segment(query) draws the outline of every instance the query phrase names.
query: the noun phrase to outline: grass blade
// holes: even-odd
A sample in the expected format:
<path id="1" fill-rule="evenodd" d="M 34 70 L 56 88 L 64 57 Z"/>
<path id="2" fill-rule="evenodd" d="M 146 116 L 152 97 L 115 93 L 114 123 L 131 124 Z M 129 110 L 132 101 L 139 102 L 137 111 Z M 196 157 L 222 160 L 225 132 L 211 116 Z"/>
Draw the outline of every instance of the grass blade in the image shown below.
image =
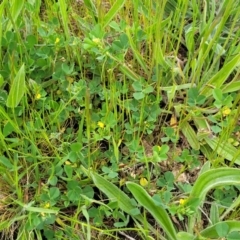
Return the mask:
<path id="1" fill-rule="evenodd" d="M 227 93 L 239 91 L 240 89 L 240 81 L 239 80 L 237 81 L 228 83 L 230 84 L 225 85 L 223 89 L 223 93 Z"/>
<path id="2" fill-rule="evenodd" d="M 62 18 L 63 27 L 64 29 L 65 35 L 67 39 L 70 37 L 70 34 L 68 26 L 68 18 L 67 9 L 67 5 L 65 0 L 59 0 L 59 5 Z"/>
<path id="3" fill-rule="evenodd" d="M 31 207 L 31 205 L 32 203 L 25 204 L 20 202 L 21 201 L 15 200 L 13 201 L 20 205 L 23 209 L 23 210 L 31 212 L 45 213 L 50 214 L 58 214 L 59 211 L 55 209 L 50 209 L 38 207 Z"/>
<path id="4" fill-rule="evenodd" d="M 137 47 L 136 47 L 134 42 L 135 42 L 134 36 L 132 36 L 130 31 L 130 27 L 128 27 L 127 26 L 126 31 L 129 41 L 129 43 L 133 52 L 134 55 L 138 62 L 145 72 L 147 74 L 149 74 L 149 72 L 147 68 L 146 61 L 138 50 Z"/>
<path id="5" fill-rule="evenodd" d="M 3 28 L 3 25 L 1 21 L 0 28 L 0 61 L 2 65 L 2 42 L 3 30 L 2 32 Z M 7 1 L 3 1 L 0 5 L 0 16 L 3 16 L 3 11 L 5 6 L 5 2 Z"/>
<path id="6" fill-rule="evenodd" d="M 233 59 L 223 66 L 220 71 L 217 72 L 209 81 L 204 84 L 202 90 L 200 94 L 205 96 L 207 97 L 211 95 L 211 90 L 213 89 L 209 86 L 213 86 L 217 88 L 221 88 L 224 83 L 227 79 L 228 77 L 236 67 L 239 63 L 240 59 L 240 55 L 238 54 L 237 56 L 233 57 Z"/>
<path id="7" fill-rule="evenodd" d="M 122 7 L 124 5 L 125 1 L 126 0 L 116 0 L 113 6 L 112 7 L 105 16 L 103 20 L 103 28 L 105 28 L 110 22 Z"/>

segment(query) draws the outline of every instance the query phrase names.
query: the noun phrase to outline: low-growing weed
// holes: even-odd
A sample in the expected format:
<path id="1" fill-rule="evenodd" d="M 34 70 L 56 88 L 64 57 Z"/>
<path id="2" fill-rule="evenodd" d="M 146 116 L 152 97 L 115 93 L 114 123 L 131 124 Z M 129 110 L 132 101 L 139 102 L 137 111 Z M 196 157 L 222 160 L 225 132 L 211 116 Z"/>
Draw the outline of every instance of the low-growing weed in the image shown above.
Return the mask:
<path id="1" fill-rule="evenodd" d="M 0 4 L 0 188 L 0 239 L 7 239 L 197 239 L 238 239 L 240 230 L 239 222 L 239 168 L 240 161 L 239 138 L 239 73 L 240 47 L 239 43 L 240 5 L 239 0 L 207 1 L 203 3 L 196 1 L 165 0 L 160 2 L 119 0 L 100 1 L 90 0 L 79 1 L 67 0 L 52 1 L 48 0 L 9 1 L 3 0 Z"/>

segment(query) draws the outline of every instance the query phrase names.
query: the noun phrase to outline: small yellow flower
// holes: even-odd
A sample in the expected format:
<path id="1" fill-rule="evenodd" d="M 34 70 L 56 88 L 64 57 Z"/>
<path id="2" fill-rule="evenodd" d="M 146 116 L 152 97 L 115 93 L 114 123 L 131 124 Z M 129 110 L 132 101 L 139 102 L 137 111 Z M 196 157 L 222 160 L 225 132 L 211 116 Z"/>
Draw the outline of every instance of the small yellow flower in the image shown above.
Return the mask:
<path id="1" fill-rule="evenodd" d="M 140 185 L 144 187 L 144 186 L 148 185 L 148 180 L 145 178 L 141 178 L 140 181 Z"/>
<path id="2" fill-rule="evenodd" d="M 101 40 L 98 38 L 93 38 L 93 40 L 92 41 L 97 44 L 100 44 Z"/>
<path id="3" fill-rule="evenodd" d="M 35 99 L 38 100 L 41 98 L 41 94 L 39 92 L 37 95 L 36 93 Z"/>
<path id="4" fill-rule="evenodd" d="M 65 161 L 66 166 L 67 165 L 71 165 L 71 162 L 69 161 Z"/>
<path id="5" fill-rule="evenodd" d="M 119 182 L 120 187 L 121 187 L 125 184 L 126 180 L 125 178 L 121 178 Z"/>
<path id="6" fill-rule="evenodd" d="M 50 203 L 46 203 L 44 206 L 44 208 L 49 208 L 50 207 Z"/>
<path id="7" fill-rule="evenodd" d="M 103 126 L 105 126 L 103 122 L 100 121 L 97 123 L 98 127 L 103 128 L 105 127 Z"/>
<path id="8" fill-rule="evenodd" d="M 180 205 L 185 205 L 187 201 L 187 199 L 180 199 L 179 201 Z"/>
<path id="9" fill-rule="evenodd" d="M 56 37 L 55 44 L 57 44 L 61 41 L 59 40 L 61 39 L 57 38 Z"/>
<path id="10" fill-rule="evenodd" d="M 222 112 L 224 117 L 225 116 L 226 116 L 230 114 L 231 113 L 231 109 L 227 107 L 225 108 L 224 108 Z"/>

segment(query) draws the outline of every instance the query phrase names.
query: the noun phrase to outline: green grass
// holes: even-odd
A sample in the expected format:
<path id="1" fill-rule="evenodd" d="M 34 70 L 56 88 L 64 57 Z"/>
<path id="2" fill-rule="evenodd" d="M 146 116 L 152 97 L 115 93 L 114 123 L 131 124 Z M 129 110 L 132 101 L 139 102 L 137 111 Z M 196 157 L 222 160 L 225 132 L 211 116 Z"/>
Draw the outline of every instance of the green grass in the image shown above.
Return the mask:
<path id="1" fill-rule="evenodd" d="M 155 1 L 145 0 L 137 1 L 61 0 L 57 1 L 47 0 L 10 1 L 4 0 L 0 4 L 1 23 L 0 28 L 0 239 L 7 239 L 158 239 L 162 240 L 213 239 L 240 239 L 239 202 L 240 128 L 239 124 L 240 56 L 240 0 L 206 1 L 171 0 Z"/>

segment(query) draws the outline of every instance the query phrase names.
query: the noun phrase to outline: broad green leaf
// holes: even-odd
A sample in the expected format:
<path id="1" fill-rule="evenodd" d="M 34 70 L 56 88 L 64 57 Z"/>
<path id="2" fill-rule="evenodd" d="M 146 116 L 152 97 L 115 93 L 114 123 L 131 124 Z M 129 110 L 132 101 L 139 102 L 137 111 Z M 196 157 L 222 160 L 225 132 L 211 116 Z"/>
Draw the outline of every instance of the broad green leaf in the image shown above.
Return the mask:
<path id="1" fill-rule="evenodd" d="M 191 25 L 186 28 L 185 35 L 186 45 L 191 55 L 192 53 L 193 55 L 195 44 L 194 38 L 196 30 L 198 30 L 198 28 L 193 26 L 192 25 L 194 24 L 189 24 Z"/>
<path id="2" fill-rule="evenodd" d="M 12 164 L 9 160 L 9 159 L 4 156 L 0 156 L 0 163 L 6 167 L 10 170 L 12 170 L 14 166 Z"/>
<path id="3" fill-rule="evenodd" d="M 229 233 L 227 237 L 227 240 L 236 240 L 240 239 L 240 232 L 238 231 L 234 231 L 230 233 Z"/>
<path id="4" fill-rule="evenodd" d="M 81 149 L 81 144 L 78 142 L 74 143 L 72 143 L 70 147 L 73 152 L 79 152 Z"/>
<path id="5" fill-rule="evenodd" d="M 110 201 L 116 201 L 121 209 L 128 214 L 130 214 L 134 220 L 138 220 L 135 223 L 138 224 L 138 221 L 142 224 L 144 225 L 146 222 L 144 218 L 141 214 L 136 215 L 136 208 L 133 204 L 130 198 L 122 191 L 116 186 L 104 178 L 97 174 L 92 172 L 90 172 L 91 177 L 93 181 L 97 188 L 103 192 L 105 194 L 106 194 Z M 155 229 L 149 224 L 148 223 L 148 227 L 151 231 L 155 233 Z M 82 169 L 87 173 L 85 169 L 83 167 Z"/>
<path id="6" fill-rule="evenodd" d="M 127 213 L 129 213 L 135 208 L 132 203 L 130 198 L 122 191 L 116 186 L 101 176 L 95 173 L 91 172 L 90 174 L 93 181 L 97 188 L 107 195 L 110 201 L 117 201 L 120 208 Z M 133 216 L 137 219 L 142 219 L 144 218 Z"/>
<path id="7" fill-rule="evenodd" d="M 23 8 L 25 0 L 19 0 L 15 1 L 12 1 L 11 8 L 10 6 L 10 11 L 11 17 L 14 22 L 15 23 Z M 6 32 L 11 30 L 12 28 L 12 23 L 10 20 L 7 26 L 6 31 Z"/>
<path id="8" fill-rule="evenodd" d="M 193 240 L 194 239 L 194 235 L 191 234 L 186 232 L 178 232 L 177 235 L 177 239 L 180 240 Z"/>
<path id="9" fill-rule="evenodd" d="M 205 172 L 199 176 L 194 185 L 190 194 L 189 198 L 198 198 L 202 203 L 208 191 L 214 188 L 219 186 L 234 185 L 240 185 L 240 169 L 230 168 L 219 168 L 217 169 L 212 169 L 208 171 Z"/>
<path id="10" fill-rule="evenodd" d="M 217 203 L 215 202 L 213 203 L 212 204 L 210 210 L 210 219 L 212 224 L 215 224 L 219 222 L 220 221 L 219 216 L 219 207 Z"/>
<path id="11" fill-rule="evenodd" d="M 227 233 L 228 235 L 229 229 L 228 224 L 224 222 L 222 222 L 218 223 L 215 227 L 215 228 L 219 237 L 226 237 Z"/>
<path id="12" fill-rule="evenodd" d="M 196 134 L 190 125 L 187 121 L 183 121 L 185 122 L 182 122 L 180 128 L 181 126 L 181 130 L 184 135 L 187 139 L 188 142 L 193 149 L 198 150 L 200 149 L 200 145 Z"/>
<path id="13" fill-rule="evenodd" d="M 132 88 L 133 87 L 135 91 L 137 91 L 141 92 L 143 88 L 143 84 L 139 81 L 136 81 L 132 84 Z"/>
<path id="14" fill-rule="evenodd" d="M 146 94 L 152 93 L 154 90 L 154 88 L 152 86 L 148 85 L 144 90 L 143 88 L 143 92 Z"/>
<path id="15" fill-rule="evenodd" d="M 220 102 L 223 100 L 223 95 L 221 89 L 217 88 L 213 90 L 213 95 L 214 99 Z"/>
<path id="16" fill-rule="evenodd" d="M 203 104 L 204 103 L 206 99 L 205 96 L 199 94 L 199 92 L 197 88 L 190 88 L 188 91 L 188 96 L 187 101 L 190 106 L 194 106 Z"/>
<path id="17" fill-rule="evenodd" d="M 231 82 L 225 85 L 223 89 L 223 93 L 227 93 L 239 91 L 240 89 L 240 81 L 233 81 L 235 82 Z"/>
<path id="18" fill-rule="evenodd" d="M 236 148 L 226 141 L 220 140 L 219 138 L 215 137 L 210 139 L 209 137 L 203 138 L 213 151 L 215 151 L 221 156 L 230 161 L 232 161 L 236 164 L 240 165 L 240 151 Z"/>
<path id="19" fill-rule="evenodd" d="M 4 109 L 4 108 L 0 106 L 0 115 L 4 120 L 5 118 L 5 122 L 7 120 L 13 127 L 16 133 L 20 133 L 21 132 L 17 124 L 14 123 L 14 122 L 8 114 Z"/>
<path id="20" fill-rule="evenodd" d="M 216 238 L 216 240 L 219 236 L 219 228 L 222 228 L 223 226 L 223 224 L 228 227 L 227 232 L 228 233 L 234 232 L 236 231 L 240 231 L 240 222 L 238 221 L 223 221 L 225 222 L 220 222 L 213 225 L 207 228 L 202 231 L 201 231 L 200 235 L 203 237 L 212 238 L 210 239 Z M 226 230 L 226 227 L 225 228 Z"/>
<path id="21" fill-rule="evenodd" d="M 143 99 L 145 96 L 146 95 L 142 92 L 137 92 L 133 93 L 133 95 L 134 99 L 139 100 Z"/>
<path id="22" fill-rule="evenodd" d="M 12 86 L 11 86 L 9 95 L 7 99 L 7 107 L 13 108 L 17 107 L 23 96 L 25 92 L 25 68 L 24 63 L 21 68 L 19 70 L 13 81 Z"/>
<path id="23" fill-rule="evenodd" d="M 199 175 L 202 174 L 207 171 L 210 170 L 211 165 L 210 161 L 207 161 L 201 168 L 200 172 L 199 170 Z"/>
<path id="24" fill-rule="evenodd" d="M 14 202 L 21 206 L 23 209 L 23 210 L 32 212 L 45 213 L 54 214 L 58 214 L 59 210 L 54 209 L 50 209 L 37 207 L 31 207 L 31 205 L 35 202 L 31 202 L 27 204 L 21 203 L 20 201 L 16 200 L 14 200 Z"/>
<path id="25" fill-rule="evenodd" d="M 103 28 L 104 28 L 108 25 L 118 12 L 123 6 L 125 2 L 125 0 L 116 0 L 113 5 L 112 7 L 105 16 L 103 20 Z"/>
<path id="26" fill-rule="evenodd" d="M 14 130 L 14 128 L 10 122 L 7 122 L 3 128 L 2 132 L 4 136 L 5 137 L 6 137 L 11 134 Z"/>
<path id="27" fill-rule="evenodd" d="M 205 97 L 209 97 L 211 94 L 212 90 L 212 86 L 216 87 L 217 88 L 222 88 L 222 86 L 234 69 L 236 68 L 240 61 L 240 54 L 239 54 L 232 58 L 232 60 L 225 64 L 209 81 L 204 84 L 202 89 L 201 94 L 205 96 Z"/>
<path id="28" fill-rule="evenodd" d="M 212 169 L 208 171 L 205 172 L 199 176 L 194 185 L 189 196 L 189 199 L 198 199 L 197 204 L 194 204 L 194 206 L 190 206 L 195 213 L 189 219 L 189 223 L 188 227 L 189 229 L 193 229 L 196 219 L 197 209 L 202 205 L 206 195 L 208 191 L 215 188 L 220 186 L 233 185 L 240 185 L 240 169 L 231 168 L 227 167 L 229 168 L 224 168 Z"/>
<path id="29" fill-rule="evenodd" d="M 60 193 L 60 192 L 59 188 L 55 187 L 51 187 L 49 190 L 49 194 L 51 199 L 55 199 L 55 198 L 59 197 Z"/>
<path id="30" fill-rule="evenodd" d="M 140 204 L 147 210 L 148 210 L 163 229 L 171 240 L 176 240 L 178 239 L 173 225 L 171 220 L 168 215 L 168 214 L 165 209 L 160 206 L 156 205 L 154 201 L 149 195 L 142 187 L 135 183 L 131 182 L 127 182 L 126 184 L 128 189 L 129 189 L 135 198 L 138 202 Z"/>

